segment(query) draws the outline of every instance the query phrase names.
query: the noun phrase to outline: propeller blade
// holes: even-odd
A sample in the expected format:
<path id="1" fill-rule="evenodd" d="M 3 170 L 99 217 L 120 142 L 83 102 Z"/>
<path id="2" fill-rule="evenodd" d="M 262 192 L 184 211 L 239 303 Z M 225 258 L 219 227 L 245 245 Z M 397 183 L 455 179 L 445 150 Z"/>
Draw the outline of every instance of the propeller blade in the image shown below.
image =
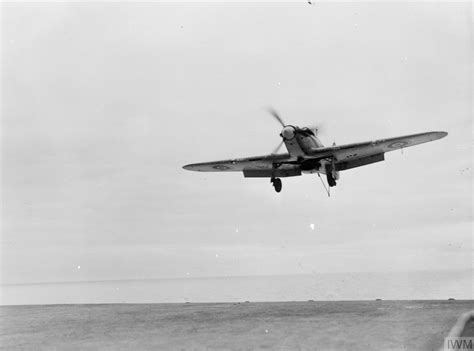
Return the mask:
<path id="1" fill-rule="evenodd" d="M 268 108 L 268 112 L 283 126 L 281 127 L 285 127 L 285 124 L 282 119 L 277 112 L 277 111 L 272 108 Z"/>
<path id="2" fill-rule="evenodd" d="M 279 151 L 282 146 L 284 142 L 283 139 L 279 144 L 274 150 L 271 154 L 275 154 Z"/>

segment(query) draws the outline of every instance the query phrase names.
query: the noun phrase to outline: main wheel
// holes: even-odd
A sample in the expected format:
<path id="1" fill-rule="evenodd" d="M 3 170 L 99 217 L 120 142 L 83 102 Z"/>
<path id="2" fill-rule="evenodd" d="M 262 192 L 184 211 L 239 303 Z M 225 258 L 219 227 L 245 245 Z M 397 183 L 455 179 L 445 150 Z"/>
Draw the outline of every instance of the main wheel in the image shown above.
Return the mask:
<path id="1" fill-rule="evenodd" d="M 337 185 L 335 184 L 337 184 L 335 179 L 334 179 L 330 173 L 328 173 L 327 176 L 327 180 L 330 187 L 333 187 Z"/>
<path id="2" fill-rule="evenodd" d="M 328 165 L 326 165 L 326 173 L 327 181 L 329 186 L 332 187 L 336 186 L 336 179 L 334 178 L 332 174 L 332 170 L 330 166 Z"/>
<path id="3" fill-rule="evenodd" d="M 281 191 L 282 187 L 282 182 L 280 178 L 275 178 L 273 181 L 273 185 L 276 192 L 279 193 Z"/>

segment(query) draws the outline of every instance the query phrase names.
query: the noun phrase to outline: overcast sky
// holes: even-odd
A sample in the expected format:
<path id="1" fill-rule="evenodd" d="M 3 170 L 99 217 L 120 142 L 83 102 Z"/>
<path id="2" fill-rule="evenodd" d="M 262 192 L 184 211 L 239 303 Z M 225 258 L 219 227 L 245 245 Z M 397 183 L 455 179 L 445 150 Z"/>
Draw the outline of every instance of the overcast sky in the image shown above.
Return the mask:
<path id="1" fill-rule="evenodd" d="M 292 4 L 131 4 L 63 3 L 2 5 L 2 198 L 1 283 L 16 283 L 174 277 L 388 271 L 453 270 L 472 268 L 472 95 L 471 4 L 435 4 L 324 3 L 311 6 L 303 1 Z M 264 109 L 271 104 L 289 124 L 324 124 L 323 144 L 347 143 L 428 131 L 449 131 L 448 138 L 387 154 L 385 162 L 342 172 L 340 180 L 329 199 L 315 174 L 283 179 L 283 192 L 277 195 L 267 179 L 244 179 L 243 174 L 204 174 L 182 170 L 183 164 L 270 153 L 279 142 L 280 127 Z"/>

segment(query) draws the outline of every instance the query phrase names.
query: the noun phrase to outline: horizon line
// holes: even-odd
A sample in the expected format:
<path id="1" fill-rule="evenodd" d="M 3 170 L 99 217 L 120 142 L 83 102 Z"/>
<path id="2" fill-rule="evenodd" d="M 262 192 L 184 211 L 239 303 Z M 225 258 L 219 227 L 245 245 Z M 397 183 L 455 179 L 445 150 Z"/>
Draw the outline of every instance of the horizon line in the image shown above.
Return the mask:
<path id="1" fill-rule="evenodd" d="M 136 282 L 166 280 L 194 280 L 217 279 L 230 279 L 247 278 L 270 277 L 312 276 L 323 275 L 337 275 L 360 274 L 393 274 L 402 273 L 406 274 L 425 273 L 438 273 L 461 272 L 469 272 L 474 275 L 474 270 L 467 268 L 463 269 L 454 269 L 432 270 L 395 271 L 364 271 L 356 272 L 352 271 L 342 272 L 316 272 L 308 273 L 268 274 L 254 275 L 206 276 L 192 276 L 170 277 L 148 278 L 136 278 L 114 279 L 92 280 L 62 281 L 27 282 L 13 283 L 6 283 L 0 282 L 0 287 L 5 286 L 24 286 L 33 285 L 72 284 L 92 284 L 112 282 Z"/>

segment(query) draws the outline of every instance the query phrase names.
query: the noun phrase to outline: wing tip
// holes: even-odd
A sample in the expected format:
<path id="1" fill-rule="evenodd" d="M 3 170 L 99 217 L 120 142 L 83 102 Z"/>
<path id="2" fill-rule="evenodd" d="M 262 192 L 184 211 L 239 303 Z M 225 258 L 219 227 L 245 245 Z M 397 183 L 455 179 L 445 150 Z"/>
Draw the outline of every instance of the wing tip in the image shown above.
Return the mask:
<path id="1" fill-rule="evenodd" d="M 195 170 L 194 167 L 196 165 L 192 164 L 186 164 L 188 165 L 184 165 L 182 168 L 185 170 Z"/>
<path id="2" fill-rule="evenodd" d="M 434 132 L 437 136 L 439 139 L 446 137 L 448 134 L 448 132 L 444 131 L 435 131 L 437 132 Z"/>

